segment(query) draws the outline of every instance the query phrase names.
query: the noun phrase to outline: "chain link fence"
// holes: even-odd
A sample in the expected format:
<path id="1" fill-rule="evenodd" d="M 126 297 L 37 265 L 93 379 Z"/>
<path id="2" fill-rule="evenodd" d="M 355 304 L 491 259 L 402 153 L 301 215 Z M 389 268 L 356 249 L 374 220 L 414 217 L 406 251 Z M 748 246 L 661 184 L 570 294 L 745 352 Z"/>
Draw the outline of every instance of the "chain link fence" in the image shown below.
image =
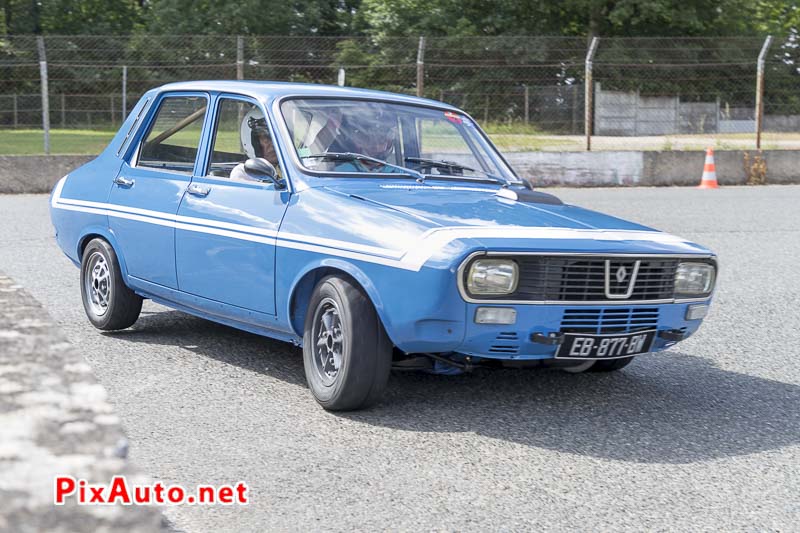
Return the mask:
<path id="1" fill-rule="evenodd" d="M 49 128 L 114 131 L 145 90 L 172 81 L 206 79 L 252 79 L 338 84 L 420 95 L 460 106 L 483 124 L 504 150 L 651 149 L 655 150 L 721 148 L 800 149 L 800 41 L 795 33 L 785 38 L 600 38 L 592 50 L 585 38 L 553 37 L 453 37 L 403 38 L 182 35 L 135 35 L 123 36 L 9 36 L 0 38 L 0 129 L 41 129 L 49 123 Z"/>

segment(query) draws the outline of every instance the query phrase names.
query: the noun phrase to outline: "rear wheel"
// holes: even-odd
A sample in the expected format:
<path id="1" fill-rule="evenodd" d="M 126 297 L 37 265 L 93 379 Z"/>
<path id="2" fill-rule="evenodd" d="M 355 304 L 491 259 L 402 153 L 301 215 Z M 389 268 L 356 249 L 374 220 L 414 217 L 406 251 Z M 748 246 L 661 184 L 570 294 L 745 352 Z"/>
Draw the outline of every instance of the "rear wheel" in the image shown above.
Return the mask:
<path id="1" fill-rule="evenodd" d="M 392 345 L 372 304 L 360 288 L 347 278 L 330 275 L 319 282 L 312 295 L 305 320 L 303 346 L 304 368 L 309 387 L 316 400 L 326 409 L 332 411 L 361 409 L 374 404 L 379 400 L 386 386 L 391 368 Z"/>
<path id="2" fill-rule="evenodd" d="M 89 242 L 83 252 L 81 267 L 81 293 L 84 309 L 91 323 L 97 328 L 103 330 L 114 330 L 125 329 L 135 323 L 141 311 L 142 299 L 125 285 L 117 257 L 112 247 L 104 240 L 97 238 Z"/>

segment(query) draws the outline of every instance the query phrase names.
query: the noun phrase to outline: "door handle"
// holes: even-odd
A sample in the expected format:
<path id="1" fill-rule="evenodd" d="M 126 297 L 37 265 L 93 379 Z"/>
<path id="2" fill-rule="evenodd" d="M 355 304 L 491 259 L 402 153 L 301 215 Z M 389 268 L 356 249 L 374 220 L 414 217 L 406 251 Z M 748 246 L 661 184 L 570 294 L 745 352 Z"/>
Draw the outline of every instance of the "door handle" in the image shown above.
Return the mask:
<path id="1" fill-rule="evenodd" d="M 133 179 L 129 179 L 121 176 L 119 176 L 114 179 L 114 183 L 120 186 L 124 187 L 129 188 L 133 186 L 135 182 Z"/>
<path id="2" fill-rule="evenodd" d="M 207 196 L 210 192 L 210 187 L 206 187 L 196 184 L 191 184 L 186 189 L 187 193 L 195 196 L 202 197 Z"/>

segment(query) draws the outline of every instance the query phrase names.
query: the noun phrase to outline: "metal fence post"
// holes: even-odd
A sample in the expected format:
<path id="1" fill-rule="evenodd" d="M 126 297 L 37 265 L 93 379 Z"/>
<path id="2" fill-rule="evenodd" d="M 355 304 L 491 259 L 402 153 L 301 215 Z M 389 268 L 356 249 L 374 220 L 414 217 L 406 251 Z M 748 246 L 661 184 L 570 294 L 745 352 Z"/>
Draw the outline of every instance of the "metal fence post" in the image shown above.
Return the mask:
<path id="1" fill-rule="evenodd" d="M 526 84 L 524 87 L 524 121 L 525 125 L 528 125 L 530 116 L 529 111 L 530 107 L 529 106 L 530 101 L 529 98 L 529 86 Z"/>
<path id="2" fill-rule="evenodd" d="M 424 93 L 424 63 L 425 41 L 425 37 L 420 35 L 419 40 L 416 67 L 416 92 L 417 96 L 422 97 Z"/>
<path id="3" fill-rule="evenodd" d="M 44 137 L 44 154 L 50 154 L 50 127 L 49 104 L 48 74 L 44 39 L 42 36 L 37 36 L 37 47 L 39 59 L 41 87 L 42 111 L 42 121 Z"/>
<path id="4" fill-rule="evenodd" d="M 593 80 L 592 76 L 593 60 L 598 45 L 599 37 L 593 37 L 588 51 L 587 52 L 585 63 L 585 126 L 586 148 L 587 152 L 591 150 L 591 139 L 593 127 Z"/>
<path id="5" fill-rule="evenodd" d="M 675 97 L 674 102 L 674 116 L 673 129 L 676 134 L 680 134 L 680 94 Z M 641 90 L 637 89 L 637 95 L 638 97 Z M 637 107 L 637 122 L 638 120 L 638 105 Z M 701 133 L 704 128 L 700 128 Z"/>
<path id="6" fill-rule="evenodd" d="M 346 73 L 344 68 L 341 66 L 338 70 L 338 75 L 337 82 L 338 86 L 345 86 L 346 78 Z"/>
<path id="7" fill-rule="evenodd" d="M 61 93 L 60 97 L 61 111 L 61 128 L 64 129 L 65 127 L 66 122 L 65 117 L 66 119 L 65 110 L 65 94 Z"/>
<path id="8" fill-rule="evenodd" d="M 18 126 L 18 98 L 16 93 L 14 93 L 13 96 L 13 116 L 14 128 L 16 129 Z"/>
<path id="9" fill-rule="evenodd" d="M 124 122 L 127 117 L 127 66 L 123 64 L 122 69 L 122 79 L 121 96 L 122 104 L 121 102 L 122 116 L 122 122 Z"/>
<path id="10" fill-rule="evenodd" d="M 571 123 L 570 134 L 576 134 L 579 130 L 578 126 L 579 124 L 579 110 L 578 106 L 579 94 L 578 87 L 574 85 L 570 85 L 569 89 L 572 96 L 571 117 Z"/>
<path id="11" fill-rule="evenodd" d="M 764 67 L 766 54 L 772 42 L 772 36 L 768 35 L 765 40 L 758 57 L 757 64 L 756 97 L 756 149 L 761 150 L 761 140 L 763 125 L 764 103 L 763 104 L 764 82 Z"/>
<path id="12" fill-rule="evenodd" d="M 237 80 L 244 80 L 244 40 L 242 36 L 237 36 L 236 43 L 237 50 L 236 61 L 236 72 Z"/>

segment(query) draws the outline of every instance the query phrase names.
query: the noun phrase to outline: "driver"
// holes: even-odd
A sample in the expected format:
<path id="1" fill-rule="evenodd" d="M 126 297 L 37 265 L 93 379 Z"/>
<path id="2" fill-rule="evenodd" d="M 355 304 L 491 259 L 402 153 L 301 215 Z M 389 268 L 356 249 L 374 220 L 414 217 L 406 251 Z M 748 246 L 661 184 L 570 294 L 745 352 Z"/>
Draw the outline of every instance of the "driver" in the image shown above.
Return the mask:
<path id="1" fill-rule="evenodd" d="M 354 115 L 347 118 L 342 134 L 345 138 L 342 144 L 347 147 L 347 151 L 368 156 L 377 159 L 389 162 L 394 154 L 397 137 L 397 131 L 389 120 L 384 120 L 380 114 L 368 116 L 364 115 Z M 339 163 L 334 170 L 344 172 L 350 171 L 361 172 L 395 173 L 401 171 L 394 167 L 371 161 L 356 160 Z"/>
<path id="2" fill-rule="evenodd" d="M 240 138 L 243 149 L 248 158 L 262 158 L 266 160 L 276 168 L 276 177 L 281 178 L 281 173 L 278 161 L 278 157 L 264 117 L 261 111 L 257 108 L 253 108 L 243 118 L 240 128 Z M 241 177 L 241 174 L 245 172 L 243 162 L 235 166 L 231 174 L 232 178 Z"/>

